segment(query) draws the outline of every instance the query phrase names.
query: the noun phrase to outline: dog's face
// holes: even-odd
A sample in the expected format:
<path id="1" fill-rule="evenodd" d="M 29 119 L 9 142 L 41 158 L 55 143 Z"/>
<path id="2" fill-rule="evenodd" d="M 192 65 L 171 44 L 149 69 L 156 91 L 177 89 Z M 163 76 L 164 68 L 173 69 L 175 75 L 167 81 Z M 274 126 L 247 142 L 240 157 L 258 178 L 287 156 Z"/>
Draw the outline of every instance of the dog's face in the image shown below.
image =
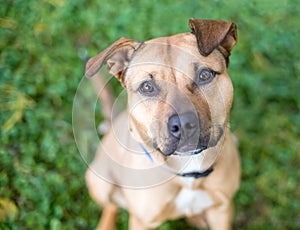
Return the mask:
<path id="1" fill-rule="evenodd" d="M 207 57 L 202 56 L 197 49 L 197 42 L 195 36 L 190 33 L 163 38 L 155 39 L 144 43 L 139 48 L 131 60 L 124 76 L 124 83 L 128 91 L 129 112 L 132 125 L 142 138 L 144 143 L 151 145 L 165 155 L 176 154 L 182 155 L 187 154 L 196 154 L 207 148 L 215 146 L 222 136 L 227 122 L 228 115 L 231 105 L 233 93 L 231 82 L 227 74 L 226 61 L 220 52 L 215 50 Z"/>
<path id="2" fill-rule="evenodd" d="M 164 156 L 173 155 L 191 155 L 198 154 L 204 150 L 215 146 L 222 141 L 228 121 L 229 112 L 232 104 L 233 92 L 232 84 L 227 72 L 228 59 L 230 52 L 236 41 L 235 24 L 221 21 L 205 21 L 192 19 L 189 24 L 194 33 L 185 33 L 163 38 L 155 39 L 142 43 L 123 38 L 90 61 L 87 70 L 87 75 L 91 75 L 100 68 L 103 63 L 107 63 L 109 71 L 119 79 L 128 91 L 128 108 L 132 132 L 139 137 L 144 144 L 158 151 Z"/>

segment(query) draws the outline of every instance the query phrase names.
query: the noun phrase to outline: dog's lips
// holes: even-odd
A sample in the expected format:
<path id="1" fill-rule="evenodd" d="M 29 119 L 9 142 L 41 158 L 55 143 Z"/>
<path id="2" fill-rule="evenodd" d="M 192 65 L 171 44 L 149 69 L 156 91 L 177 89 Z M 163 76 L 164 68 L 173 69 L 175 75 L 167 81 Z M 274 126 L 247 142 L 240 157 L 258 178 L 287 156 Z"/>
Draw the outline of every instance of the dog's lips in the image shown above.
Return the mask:
<path id="1" fill-rule="evenodd" d="M 194 150 L 184 152 L 176 151 L 172 154 L 176 155 L 185 156 L 191 155 L 195 155 L 200 153 L 206 149 L 208 148 L 206 146 L 202 146 Z"/>
<path id="2" fill-rule="evenodd" d="M 199 144 L 199 145 L 194 147 L 194 148 L 189 147 L 189 148 L 186 146 L 179 147 L 175 145 L 174 148 L 168 148 L 164 149 L 164 150 L 159 147 L 155 141 L 152 143 L 154 148 L 165 156 L 175 155 L 182 156 L 187 156 L 196 155 L 201 153 L 208 148 L 208 146 Z"/>

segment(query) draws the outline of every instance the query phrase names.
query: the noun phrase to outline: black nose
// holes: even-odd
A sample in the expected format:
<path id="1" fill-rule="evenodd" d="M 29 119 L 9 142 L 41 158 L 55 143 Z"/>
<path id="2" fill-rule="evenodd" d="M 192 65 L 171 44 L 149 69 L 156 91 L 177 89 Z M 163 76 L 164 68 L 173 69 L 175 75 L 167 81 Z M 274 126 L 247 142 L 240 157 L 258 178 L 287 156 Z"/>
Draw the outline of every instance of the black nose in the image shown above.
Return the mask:
<path id="1" fill-rule="evenodd" d="M 197 117 L 194 113 L 190 112 L 189 113 L 185 113 L 180 115 L 177 115 L 177 114 L 170 117 L 168 123 L 168 128 L 169 134 L 178 139 L 179 139 L 183 136 L 186 138 L 188 138 L 192 136 L 198 128 L 199 127 L 199 123 Z"/>

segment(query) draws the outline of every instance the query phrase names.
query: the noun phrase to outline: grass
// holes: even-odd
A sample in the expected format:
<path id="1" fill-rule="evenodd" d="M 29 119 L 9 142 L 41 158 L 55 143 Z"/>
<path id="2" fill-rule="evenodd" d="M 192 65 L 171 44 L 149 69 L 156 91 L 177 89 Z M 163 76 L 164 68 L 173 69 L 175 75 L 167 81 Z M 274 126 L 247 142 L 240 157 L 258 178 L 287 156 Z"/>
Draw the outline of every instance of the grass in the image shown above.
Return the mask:
<path id="1" fill-rule="evenodd" d="M 299 140 L 300 132 L 300 59 L 299 2 L 295 0 L 275 1 L 262 0 L 258 1 L 145 1 L 113 1 L 53 0 L 35 1 L 1 1 L 0 16 L 0 125 L 1 133 L 0 160 L 0 229 L 94 229 L 99 217 L 99 209 L 89 197 L 84 182 L 84 173 L 87 167 L 77 149 L 72 130 L 72 107 L 77 88 L 83 76 L 83 60 L 87 53 L 91 56 L 103 49 L 122 36 L 141 40 L 188 31 L 187 21 L 190 17 L 232 20 L 239 26 L 239 41 L 233 52 L 229 71 L 235 88 L 235 96 L 231 119 L 231 127 L 239 138 L 242 166 L 243 170 L 241 187 L 235 199 L 236 213 L 234 224 L 234 229 L 299 229 L 300 223 L 300 170 L 300 144 Z M 160 230 L 177 229 L 192 229 L 182 220 L 172 222 L 168 222 L 161 226 Z M 127 229 L 128 214 L 123 210 L 118 218 L 118 229 Z"/>

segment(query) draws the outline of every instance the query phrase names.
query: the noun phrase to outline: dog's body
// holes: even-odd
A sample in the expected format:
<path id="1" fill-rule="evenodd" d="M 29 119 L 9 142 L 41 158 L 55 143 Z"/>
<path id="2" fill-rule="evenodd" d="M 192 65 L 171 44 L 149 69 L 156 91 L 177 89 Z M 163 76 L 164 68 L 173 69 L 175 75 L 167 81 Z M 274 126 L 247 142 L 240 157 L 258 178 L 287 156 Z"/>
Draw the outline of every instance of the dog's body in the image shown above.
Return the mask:
<path id="1" fill-rule="evenodd" d="M 128 209 L 130 216 L 130 229 L 145 229 L 154 228 L 167 220 L 187 216 L 191 222 L 200 226 L 208 224 L 211 229 L 230 229 L 233 209 L 231 200 L 239 186 L 240 174 L 240 166 L 238 152 L 229 130 L 228 120 L 232 102 L 233 92 L 231 81 L 227 73 L 228 58 L 231 50 L 236 42 L 235 24 L 222 21 L 207 21 L 191 19 L 189 24 L 194 33 L 185 33 L 163 38 L 154 39 L 143 43 L 123 38 L 88 62 L 86 76 L 93 76 L 103 64 L 107 63 L 109 72 L 119 79 L 128 92 L 128 109 L 115 119 L 110 130 L 104 137 L 95 157 L 86 174 L 86 180 L 91 195 L 99 204 L 104 206 L 103 216 L 99 228 L 106 229 L 113 228 L 113 218 L 116 213 L 116 205 Z"/>

